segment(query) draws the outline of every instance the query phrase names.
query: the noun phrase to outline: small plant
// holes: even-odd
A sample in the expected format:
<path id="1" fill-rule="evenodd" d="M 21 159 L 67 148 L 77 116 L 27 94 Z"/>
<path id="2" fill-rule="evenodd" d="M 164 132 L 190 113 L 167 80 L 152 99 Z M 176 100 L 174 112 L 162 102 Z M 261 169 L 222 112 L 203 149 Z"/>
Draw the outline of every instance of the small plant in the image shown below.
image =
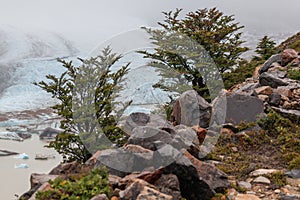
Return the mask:
<path id="1" fill-rule="evenodd" d="M 288 78 L 296 80 L 300 80 L 300 69 L 292 69 L 288 70 Z"/>
<path id="2" fill-rule="evenodd" d="M 47 190 L 42 192 L 38 192 L 36 195 L 36 199 L 39 200 L 51 199 L 60 200 L 88 200 L 95 196 L 99 194 L 106 194 L 109 198 L 111 194 L 111 190 L 109 186 L 108 173 L 106 169 L 101 169 L 96 168 L 87 175 L 77 180 L 65 180 L 59 177 L 53 181 L 49 181 L 51 187 Z"/>
<path id="3" fill-rule="evenodd" d="M 281 172 L 277 172 L 275 173 L 268 174 L 266 175 L 268 179 L 269 178 L 272 183 L 278 187 L 282 187 L 286 185 L 287 183 L 285 175 Z"/>

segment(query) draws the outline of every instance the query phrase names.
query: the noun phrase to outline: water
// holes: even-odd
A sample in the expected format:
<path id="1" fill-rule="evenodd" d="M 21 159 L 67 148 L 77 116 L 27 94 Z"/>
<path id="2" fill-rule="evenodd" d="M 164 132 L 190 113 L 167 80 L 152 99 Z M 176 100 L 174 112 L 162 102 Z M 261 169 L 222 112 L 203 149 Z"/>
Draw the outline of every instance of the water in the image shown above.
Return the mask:
<path id="1" fill-rule="evenodd" d="M 49 173 L 50 170 L 61 162 L 61 158 L 53 149 L 43 148 L 47 143 L 40 141 L 38 135 L 34 134 L 32 138 L 27 140 L 23 142 L 0 140 L 0 149 L 8 150 L 20 153 L 26 153 L 30 158 L 26 160 L 19 159 L 14 156 L 0 157 L 1 168 L 0 173 L 1 180 L 0 181 L 0 195 L 1 199 L 6 200 L 11 200 L 16 199 L 15 194 L 20 195 L 29 190 L 30 188 L 30 175 L 33 173 Z M 49 159 L 44 161 L 34 159 L 37 153 L 46 154 L 50 154 L 55 155 L 55 159 Z M 16 169 L 14 166 L 19 164 L 26 164 L 30 167 L 26 169 Z"/>

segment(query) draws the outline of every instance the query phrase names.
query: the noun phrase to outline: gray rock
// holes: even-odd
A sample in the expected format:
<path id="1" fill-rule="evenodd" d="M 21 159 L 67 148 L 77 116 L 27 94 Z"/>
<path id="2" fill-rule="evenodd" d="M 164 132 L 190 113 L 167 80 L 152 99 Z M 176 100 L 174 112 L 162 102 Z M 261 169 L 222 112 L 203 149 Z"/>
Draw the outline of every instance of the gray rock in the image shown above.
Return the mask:
<path id="1" fill-rule="evenodd" d="M 120 149 L 109 149 L 107 150 L 103 150 L 98 157 L 96 167 L 101 168 L 104 166 L 106 166 L 111 174 L 116 176 L 123 177 L 131 173 L 132 172 L 140 172 L 144 170 L 153 166 L 153 152 L 149 151 L 146 153 L 131 153 L 131 152 Z"/>
<path id="2" fill-rule="evenodd" d="M 140 145 L 141 146 L 147 149 L 153 150 L 153 151 L 157 150 L 157 149 L 154 143 L 156 141 L 160 141 L 166 144 L 170 144 L 171 143 L 173 138 L 172 137 L 169 133 L 163 130 L 157 128 L 145 126 L 141 127 L 138 127 L 134 128 L 131 135 L 128 140 L 128 144 Z"/>
<path id="3" fill-rule="evenodd" d="M 276 88 L 280 86 L 287 86 L 288 84 L 288 82 L 277 76 L 272 73 L 264 72 L 264 73 L 260 75 L 259 80 L 260 85 L 265 86 L 269 86 L 273 88 Z"/>
<path id="4" fill-rule="evenodd" d="M 269 179 L 262 176 L 260 176 L 256 178 L 252 181 L 255 183 L 270 184 L 271 183 Z"/>
<path id="5" fill-rule="evenodd" d="M 288 110 L 281 108 L 279 108 L 272 106 L 272 109 L 276 111 L 278 113 L 284 117 L 289 118 L 292 122 L 299 123 L 300 121 L 300 111 L 298 110 Z"/>
<path id="6" fill-rule="evenodd" d="M 242 188 L 247 190 L 251 190 L 252 185 L 251 184 L 251 183 L 243 181 L 239 181 L 238 184 L 238 186 Z"/>
<path id="7" fill-rule="evenodd" d="M 42 174 L 33 173 L 32 175 L 31 173 L 30 180 L 31 188 L 33 188 L 37 186 L 40 186 L 45 183 L 49 181 L 49 180 L 53 180 L 58 177 L 58 175 L 54 175 Z"/>
<path id="8" fill-rule="evenodd" d="M 212 109 L 211 105 L 203 98 L 197 94 L 197 92 L 193 90 L 190 90 L 185 92 L 176 100 L 174 105 L 174 109 L 171 115 L 172 120 L 176 122 L 177 125 L 182 124 L 187 126 L 191 126 L 198 125 L 201 127 L 206 128 L 209 126 L 210 122 L 211 115 Z"/>
<path id="9" fill-rule="evenodd" d="M 98 195 L 97 195 L 90 199 L 91 200 L 109 200 L 107 196 L 104 194 L 100 194 Z"/>
<path id="10" fill-rule="evenodd" d="M 271 66 L 274 62 L 281 63 L 281 55 L 279 54 L 275 54 L 277 55 L 272 55 L 263 65 L 259 70 L 259 74 L 261 74 L 268 71 L 269 68 L 271 68 Z"/>
<path id="11" fill-rule="evenodd" d="M 299 179 L 300 177 L 300 169 L 293 169 L 290 171 L 285 173 L 286 175 L 292 178 Z"/>
<path id="12" fill-rule="evenodd" d="M 257 176 L 269 174 L 280 172 L 279 170 L 273 169 L 258 169 L 250 173 L 250 176 Z"/>
<path id="13" fill-rule="evenodd" d="M 280 104 L 281 100 L 281 95 L 277 93 L 274 93 L 270 95 L 268 101 L 268 103 L 272 106 L 276 106 L 277 108 Z"/>
<path id="14" fill-rule="evenodd" d="M 257 116 L 263 114 L 264 110 L 264 106 L 263 101 L 256 97 L 244 95 L 236 94 L 234 94 L 227 97 L 227 103 L 226 122 L 228 123 L 239 124 L 243 121 L 248 122 L 253 122 L 257 120 Z"/>

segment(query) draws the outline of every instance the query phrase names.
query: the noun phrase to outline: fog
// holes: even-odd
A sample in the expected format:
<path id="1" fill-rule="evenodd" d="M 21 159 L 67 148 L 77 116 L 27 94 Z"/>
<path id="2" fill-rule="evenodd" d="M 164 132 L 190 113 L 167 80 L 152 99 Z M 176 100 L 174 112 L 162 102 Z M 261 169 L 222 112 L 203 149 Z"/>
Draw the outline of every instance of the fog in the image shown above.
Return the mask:
<path id="1" fill-rule="evenodd" d="M 89 51 L 98 44 L 116 34 L 143 26 L 156 26 L 157 22 L 163 19 L 162 11 L 174 10 L 176 8 L 183 8 L 184 12 L 193 11 L 199 8 L 210 7 L 216 7 L 228 14 L 234 14 L 236 18 L 241 24 L 246 26 L 245 31 L 251 34 L 257 34 L 262 35 L 266 34 L 273 35 L 293 33 L 300 29 L 300 25 L 299 21 L 300 17 L 300 0 L 294 0 L 285 1 L 281 0 L 180 0 L 88 0 L 25 0 L 0 0 L 0 24 L 6 24 L 29 30 L 42 29 L 58 33 L 75 42 L 82 51 Z"/>

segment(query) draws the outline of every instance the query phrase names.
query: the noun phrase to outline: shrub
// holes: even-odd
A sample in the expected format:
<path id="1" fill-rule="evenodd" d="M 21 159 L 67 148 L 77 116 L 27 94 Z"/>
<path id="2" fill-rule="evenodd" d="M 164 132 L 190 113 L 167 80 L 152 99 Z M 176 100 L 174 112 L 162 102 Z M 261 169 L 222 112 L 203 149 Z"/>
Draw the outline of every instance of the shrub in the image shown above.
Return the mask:
<path id="1" fill-rule="evenodd" d="M 109 198 L 111 191 L 109 184 L 108 177 L 108 173 L 106 169 L 101 170 L 95 167 L 88 175 L 81 178 L 77 180 L 65 180 L 59 177 L 53 181 L 49 181 L 51 188 L 45 191 L 39 191 L 36 195 L 36 199 L 39 200 L 51 199 L 60 200 L 75 200 L 79 199 L 84 200 L 88 200 L 95 196 L 99 194 L 106 194 Z"/>

